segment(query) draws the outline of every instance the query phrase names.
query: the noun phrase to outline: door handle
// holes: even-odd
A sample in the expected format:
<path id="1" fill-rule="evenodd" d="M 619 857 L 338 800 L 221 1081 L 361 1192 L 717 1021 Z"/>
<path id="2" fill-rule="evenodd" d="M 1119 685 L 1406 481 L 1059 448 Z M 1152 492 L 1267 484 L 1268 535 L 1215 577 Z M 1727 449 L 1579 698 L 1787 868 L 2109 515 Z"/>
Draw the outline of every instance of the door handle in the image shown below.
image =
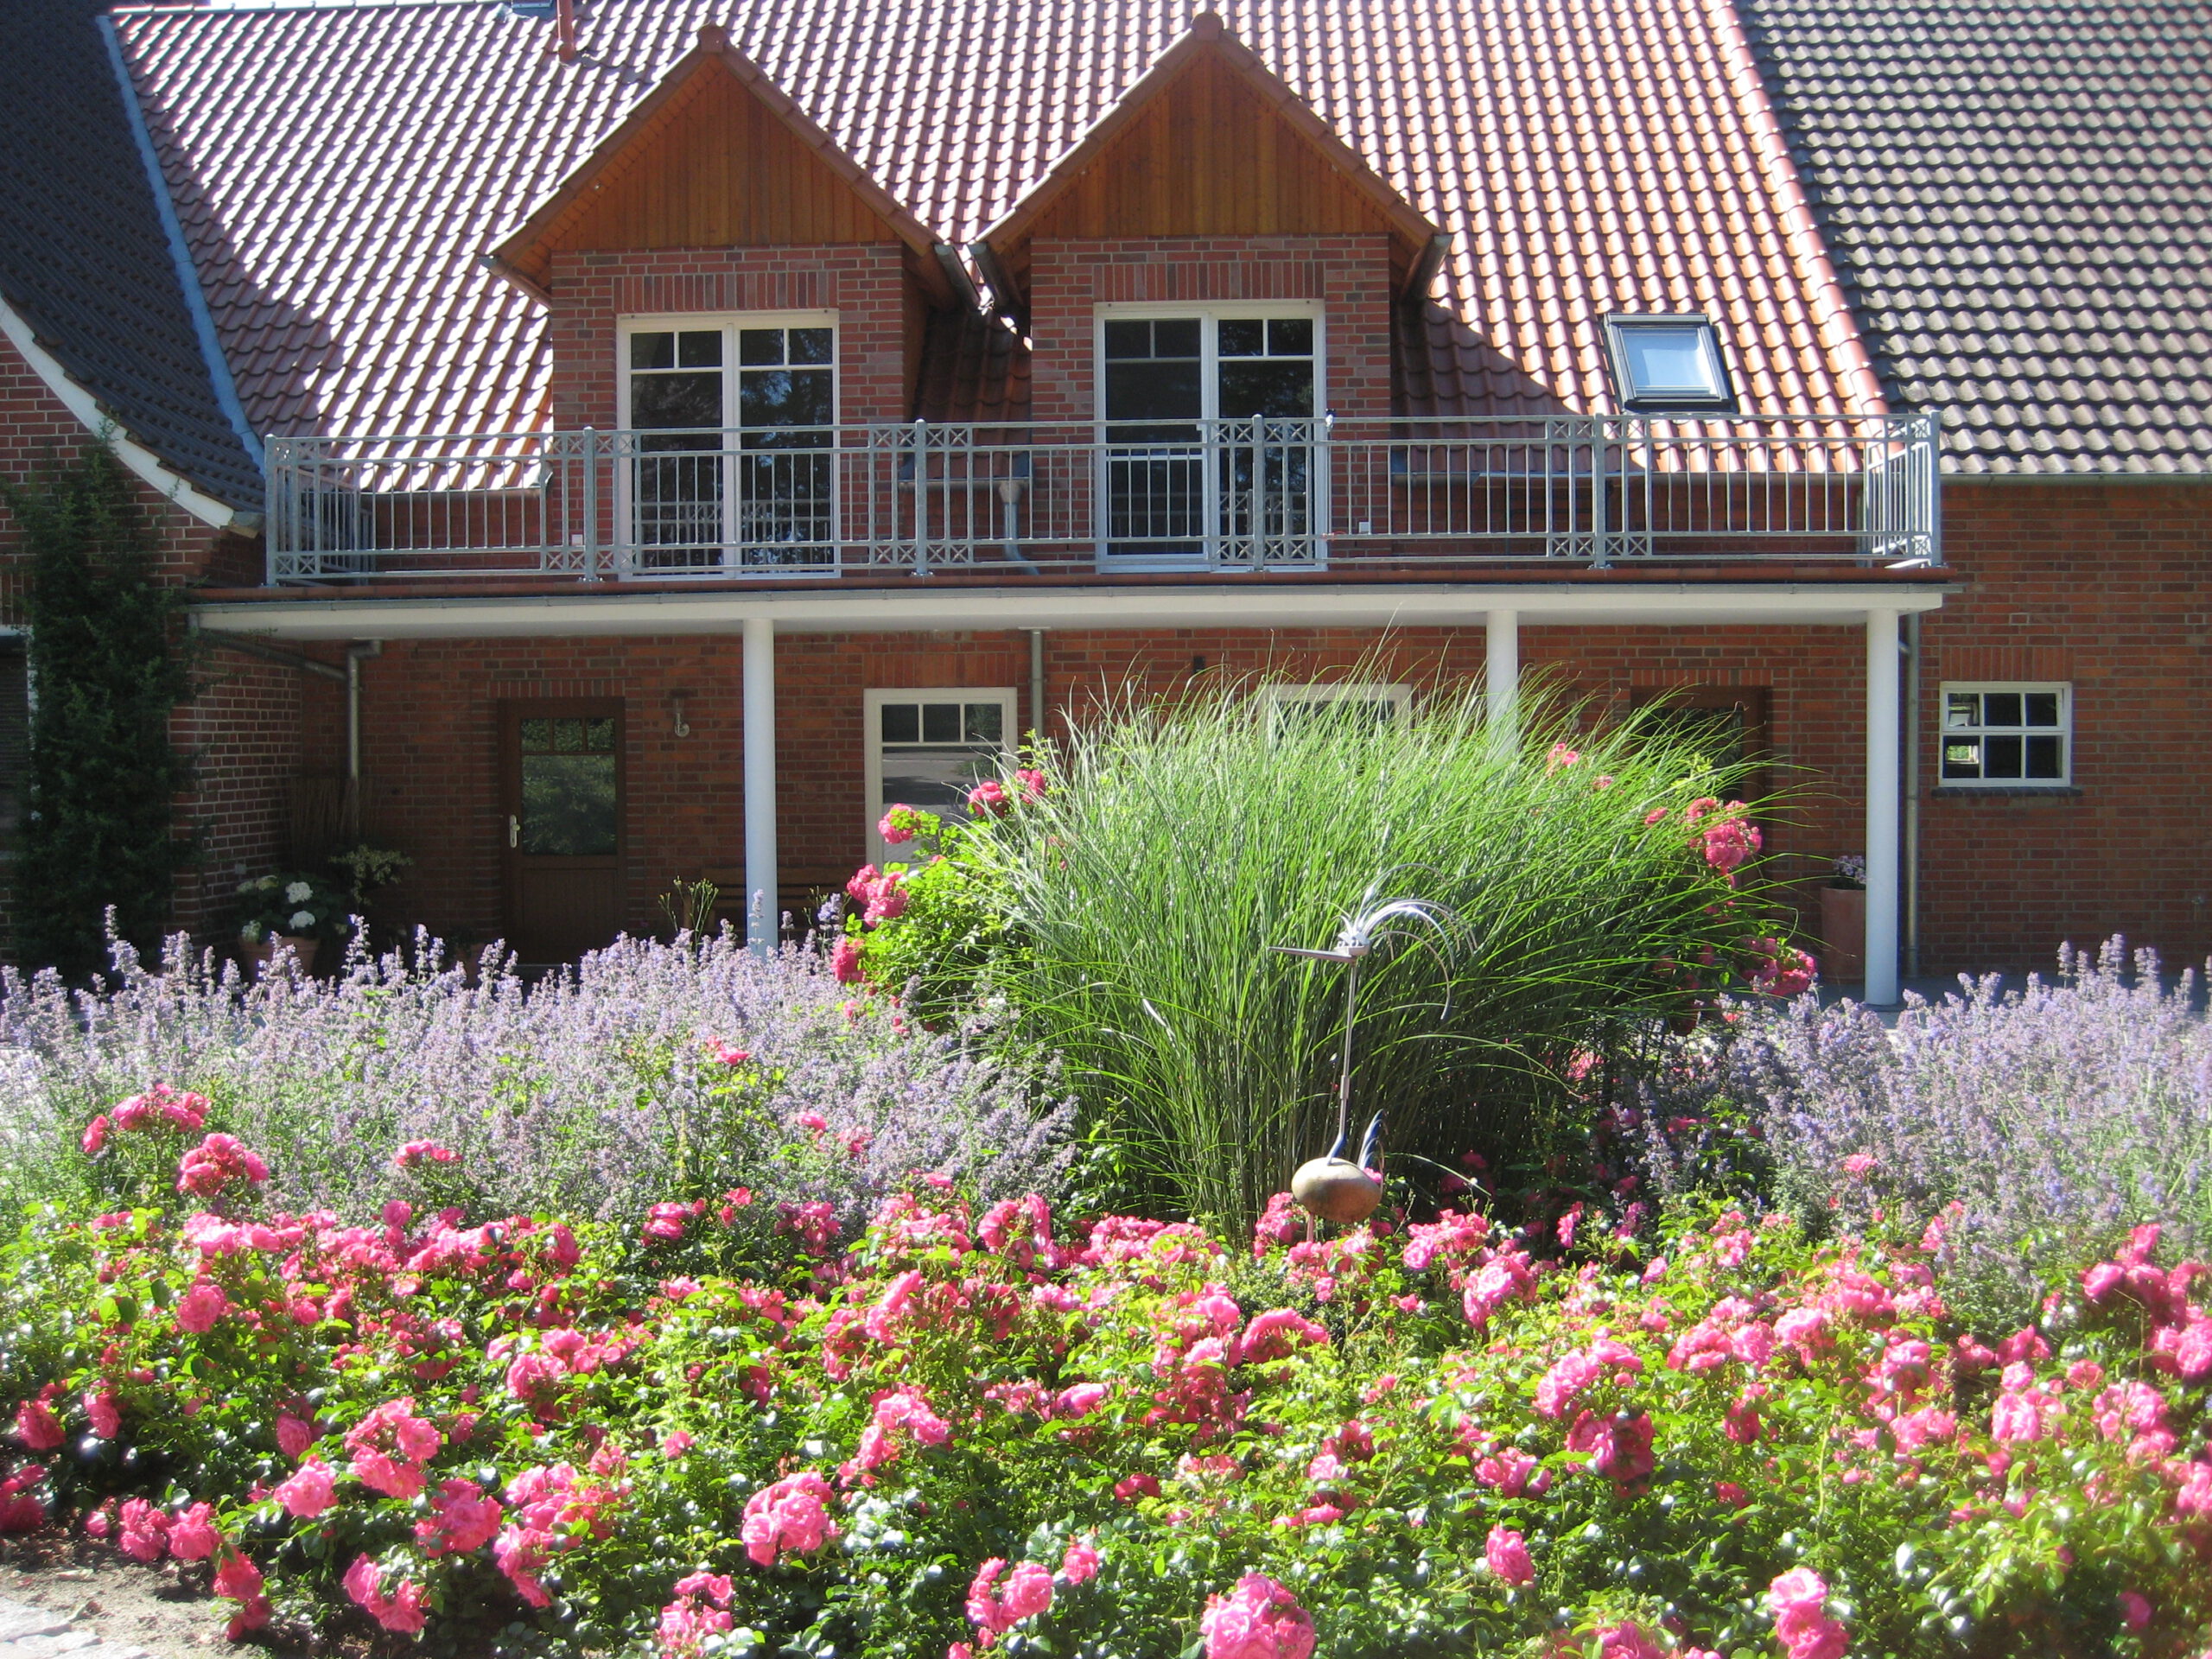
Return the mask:
<path id="1" fill-rule="evenodd" d="M 518 848 L 519 838 L 519 820 L 518 816 L 510 815 L 508 822 L 508 843 L 511 849 Z"/>

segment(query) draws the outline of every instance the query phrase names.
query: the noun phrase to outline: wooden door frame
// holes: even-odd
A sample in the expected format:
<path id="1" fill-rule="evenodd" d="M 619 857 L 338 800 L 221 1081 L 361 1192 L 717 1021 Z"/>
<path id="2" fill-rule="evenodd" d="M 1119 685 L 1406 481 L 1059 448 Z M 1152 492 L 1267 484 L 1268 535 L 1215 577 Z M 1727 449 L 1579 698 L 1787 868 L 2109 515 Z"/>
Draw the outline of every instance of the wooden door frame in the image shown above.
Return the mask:
<path id="1" fill-rule="evenodd" d="M 521 783 L 519 726 L 524 718 L 613 718 L 615 723 L 614 748 L 617 810 L 615 849 L 613 855 L 617 917 L 626 915 L 628 857 L 628 793 L 626 698 L 502 698 L 497 702 L 498 777 L 497 831 L 501 868 L 502 930 L 512 947 L 519 910 L 519 851 L 510 843 L 510 817 L 519 817 Z"/>

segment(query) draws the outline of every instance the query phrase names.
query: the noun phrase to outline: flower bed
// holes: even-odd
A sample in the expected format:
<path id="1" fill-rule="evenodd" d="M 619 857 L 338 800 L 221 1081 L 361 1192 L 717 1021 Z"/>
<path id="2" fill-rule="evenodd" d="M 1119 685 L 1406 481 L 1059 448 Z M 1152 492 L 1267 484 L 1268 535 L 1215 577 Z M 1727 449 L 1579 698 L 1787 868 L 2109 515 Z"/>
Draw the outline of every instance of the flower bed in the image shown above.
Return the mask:
<path id="1" fill-rule="evenodd" d="M 618 1651 L 1276 1659 L 1485 1651 L 1778 1654 L 2196 1653 L 2212 1637 L 2212 1318 L 2200 1264 L 2159 1265 L 2155 1228 L 2052 1285 L 2036 1325 L 2008 1332 L 1964 1330 L 1945 1306 L 1940 1231 L 1812 1240 L 1787 1218 L 1677 1205 L 1657 1252 L 1576 1223 L 1514 1233 L 1471 1211 L 1312 1241 L 1281 1198 L 1236 1249 L 1194 1225 L 1118 1217 L 1062 1227 L 1035 1196 L 975 1208 L 942 1172 L 919 1170 L 857 1237 L 746 1201 L 670 1202 L 638 1226 L 387 1208 L 377 1226 L 264 1210 L 254 1153 L 207 1131 L 205 1104 L 174 1092 L 111 1111 L 100 1157 L 162 1155 L 176 1206 L 36 1217 L 0 1263 L 0 1366 L 20 1447 L 0 1485 L 0 1527 L 80 1526 L 138 1559 L 200 1562 L 242 1635 L 278 1614 L 465 1636 L 478 1651 Z"/>

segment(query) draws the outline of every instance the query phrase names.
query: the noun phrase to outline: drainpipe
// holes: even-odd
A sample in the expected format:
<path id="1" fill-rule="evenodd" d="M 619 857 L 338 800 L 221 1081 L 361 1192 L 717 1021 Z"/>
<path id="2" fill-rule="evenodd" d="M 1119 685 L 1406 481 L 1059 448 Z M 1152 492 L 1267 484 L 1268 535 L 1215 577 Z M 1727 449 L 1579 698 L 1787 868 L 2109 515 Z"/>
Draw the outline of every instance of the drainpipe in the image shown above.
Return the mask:
<path id="1" fill-rule="evenodd" d="M 1029 706 L 1032 743 L 1040 749 L 1046 740 L 1046 717 L 1044 645 L 1045 631 L 1040 629 L 1027 630 L 1029 650 Z"/>
<path id="2" fill-rule="evenodd" d="M 365 658 L 380 656 L 384 649 L 381 639 L 349 643 L 346 651 L 347 753 L 346 786 L 343 813 L 344 832 L 349 840 L 359 835 L 361 768 L 360 664 Z"/>
<path id="3" fill-rule="evenodd" d="M 1905 685 L 1903 710 L 1904 946 L 1907 976 L 1916 977 L 1921 974 L 1919 929 L 1920 753 L 1919 727 L 1922 689 L 1921 613 L 1910 612 L 1903 620 L 1903 639 L 1905 652 Z"/>

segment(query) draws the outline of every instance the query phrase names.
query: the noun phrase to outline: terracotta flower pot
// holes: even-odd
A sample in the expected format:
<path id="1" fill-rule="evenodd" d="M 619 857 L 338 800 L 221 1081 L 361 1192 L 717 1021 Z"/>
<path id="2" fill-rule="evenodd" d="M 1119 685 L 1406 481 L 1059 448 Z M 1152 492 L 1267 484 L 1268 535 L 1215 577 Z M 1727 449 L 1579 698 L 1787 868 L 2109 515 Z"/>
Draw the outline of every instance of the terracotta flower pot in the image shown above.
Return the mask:
<path id="1" fill-rule="evenodd" d="M 239 940 L 241 963 L 246 966 L 252 977 L 257 980 L 266 974 L 280 946 L 289 947 L 297 961 L 302 975 L 311 975 L 321 941 L 318 938 L 308 936 L 276 935 L 257 941 Z"/>
<path id="2" fill-rule="evenodd" d="M 1824 948 L 1821 966 L 1821 979 L 1828 985 L 1863 982 L 1865 976 L 1864 950 L 1867 893 L 1865 890 L 1826 887 L 1821 889 L 1821 935 Z"/>

